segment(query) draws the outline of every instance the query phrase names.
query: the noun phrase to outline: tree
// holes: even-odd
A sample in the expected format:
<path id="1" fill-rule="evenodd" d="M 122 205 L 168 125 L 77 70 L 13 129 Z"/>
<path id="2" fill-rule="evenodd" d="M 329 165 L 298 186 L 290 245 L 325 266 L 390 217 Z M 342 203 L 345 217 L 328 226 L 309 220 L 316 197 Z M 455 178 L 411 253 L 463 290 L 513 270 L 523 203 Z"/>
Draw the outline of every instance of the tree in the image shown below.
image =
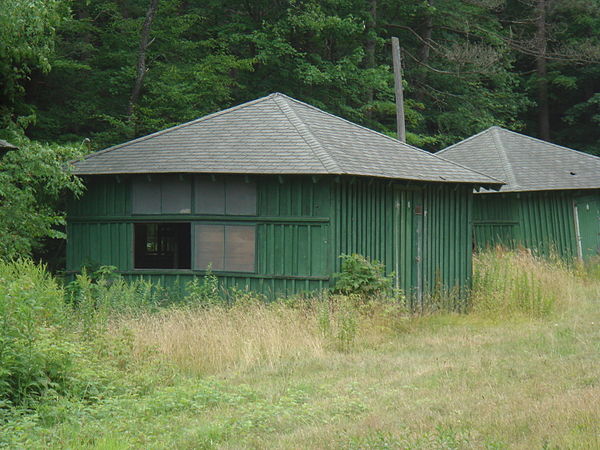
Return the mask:
<path id="1" fill-rule="evenodd" d="M 8 136 L 12 143 L 17 145 L 19 149 L 10 151 L 0 158 L 0 259 L 11 259 L 23 256 L 31 256 L 32 252 L 39 248 L 45 238 L 60 239 L 65 237 L 64 232 L 59 228 L 64 227 L 64 212 L 58 208 L 66 191 L 78 196 L 82 191 L 83 187 L 79 179 L 70 174 L 66 167 L 68 161 L 80 157 L 83 153 L 82 149 L 71 146 L 45 145 L 30 140 L 23 136 L 21 132 L 14 131 Z"/>
<path id="2" fill-rule="evenodd" d="M 27 79 L 32 70 L 39 70 L 46 73 L 51 69 L 49 61 L 54 48 L 55 29 L 68 13 L 68 9 L 64 0 L 3 0 L 0 9 L 0 87 L 0 128 L 7 127 L 9 122 L 20 116 L 23 123 L 23 116 L 31 116 L 33 112 L 23 101 Z"/>

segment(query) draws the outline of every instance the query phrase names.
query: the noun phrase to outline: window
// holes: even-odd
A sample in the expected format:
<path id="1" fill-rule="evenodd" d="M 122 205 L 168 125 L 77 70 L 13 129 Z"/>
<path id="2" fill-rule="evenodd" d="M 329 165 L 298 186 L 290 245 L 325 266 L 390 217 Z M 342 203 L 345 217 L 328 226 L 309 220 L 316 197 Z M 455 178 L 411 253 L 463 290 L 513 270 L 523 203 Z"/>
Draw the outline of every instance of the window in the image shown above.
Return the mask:
<path id="1" fill-rule="evenodd" d="M 191 269 L 191 231 L 190 223 L 138 223 L 134 225 L 134 268 L 141 269 Z"/>
<path id="2" fill-rule="evenodd" d="M 181 175 L 161 175 L 159 176 L 154 176 L 150 179 L 143 177 L 134 178 L 132 185 L 132 209 L 134 214 L 187 214 L 191 213 L 191 185 L 189 176 Z"/>
<path id="3" fill-rule="evenodd" d="M 195 178 L 195 213 L 200 214 L 229 215 L 256 215 L 256 184 L 253 182 L 247 182 L 243 178 L 237 177 L 220 177 L 214 180 L 208 177 L 200 176 Z"/>
<path id="4" fill-rule="evenodd" d="M 210 265 L 214 271 L 244 272 L 255 272 L 255 226 L 243 225 L 215 225 L 195 224 L 195 269 L 204 270 Z"/>

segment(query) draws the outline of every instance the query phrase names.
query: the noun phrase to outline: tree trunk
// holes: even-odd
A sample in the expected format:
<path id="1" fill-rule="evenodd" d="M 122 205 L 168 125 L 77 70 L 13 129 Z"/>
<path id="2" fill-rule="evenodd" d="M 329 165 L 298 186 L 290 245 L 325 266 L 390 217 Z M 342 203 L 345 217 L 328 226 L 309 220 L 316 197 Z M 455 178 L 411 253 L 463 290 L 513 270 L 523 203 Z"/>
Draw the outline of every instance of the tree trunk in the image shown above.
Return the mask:
<path id="1" fill-rule="evenodd" d="M 366 26 L 367 38 L 365 45 L 366 59 L 366 68 L 375 68 L 375 57 L 376 41 L 374 37 L 377 17 L 377 0 L 369 0 L 369 9 L 370 9 Z M 367 104 L 371 105 L 374 99 L 374 91 L 372 87 L 369 87 L 367 91 Z M 371 119 L 372 115 L 372 112 L 369 106 L 366 112 L 367 119 Z"/>
<path id="2" fill-rule="evenodd" d="M 428 9 L 421 33 L 420 33 L 422 40 L 419 50 L 419 61 L 424 64 L 428 64 L 429 60 L 431 42 L 433 27 L 433 15 L 429 9 L 433 6 L 433 0 L 427 0 Z M 424 84 L 426 75 L 426 71 L 418 71 L 415 82 L 417 86 Z M 415 95 L 416 100 L 420 102 L 424 101 L 425 94 L 423 88 L 419 89 L 417 88 Z"/>
<path id="3" fill-rule="evenodd" d="M 546 58 L 547 46 L 546 21 L 546 0 L 538 0 L 536 11 L 536 43 L 537 49 L 536 62 L 537 84 L 538 110 L 538 130 L 539 138 L 546 140 L 550 140 L 549 107 L 547 73 L 547 62 Z"/>
<path id="4" fill-rule="evenodd" d="M 151 42 L 150 39 L 150 33 L 152 24 L 157 8 L 159 0 L 150 0 L 150 2 L 142 28 L 140 38 L 136 71 L 136 77 L 130 98 L 127 113 L 129 122 L 133 124 L 134 118 L 134 111 L 138 101 L 142 87 L 144 78 L 148 69 L 146 67 L 146 51 Z"/>

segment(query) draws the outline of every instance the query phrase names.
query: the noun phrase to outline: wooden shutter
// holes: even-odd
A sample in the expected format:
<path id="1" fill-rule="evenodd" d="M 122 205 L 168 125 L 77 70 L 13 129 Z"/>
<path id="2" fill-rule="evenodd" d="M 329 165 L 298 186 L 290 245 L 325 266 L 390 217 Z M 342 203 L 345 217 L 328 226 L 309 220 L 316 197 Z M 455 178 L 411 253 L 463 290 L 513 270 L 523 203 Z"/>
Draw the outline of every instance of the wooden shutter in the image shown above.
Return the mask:
<path id="1" fill-rule="evenodd" d="M 255 226 L 225 226 L 225 270 L 233 272 L 255 272 Z"/>
<path id="2" fill-rule="evenodd" d="M 213 181 L 207 177 L 196 177 L 195 184 L 195 213 L 200 214 L 211 214 L 220 215 L 225 214 L 225 185 L 223 179 Z"/>
<path id="3" fill-rule="evenodd" d="M 161 191 L 160 182 L 155 178 L 151 180 L 151 181 L 144 177 L 135 177 L 132 182 L 132 212 L 135 214 L 161 214 Z"/>
<path id="4" fill-rule="evenodd" d="M 161 190 L 162 207 L 161 209 L 163 214 L 187 214 L 191 213 L 191 186 L 189 176 L 185 176 L 181 177 L 176 175 L 162 177 Z"/>
<path id="5" fill-rule="evenodd" d="M 257 201 L 256 196 L 256 184 L 252 182 L 246 182 L 242 179 L 238 178 L 231 178 L 227 180 L 225 192 L 226 198 L 226 209 L 225 214 L 232 215 L 256 215 L 256 205 Z"/>
<path id="6" fill-rule="evenodd" d="M 209 265 L 216 271 L 222 271 L 225 269 L 224 262 L 224 225 L 213 225 L 195 224 L 195 260 L 194 269 L 199 270 L 206 270 Z"/>

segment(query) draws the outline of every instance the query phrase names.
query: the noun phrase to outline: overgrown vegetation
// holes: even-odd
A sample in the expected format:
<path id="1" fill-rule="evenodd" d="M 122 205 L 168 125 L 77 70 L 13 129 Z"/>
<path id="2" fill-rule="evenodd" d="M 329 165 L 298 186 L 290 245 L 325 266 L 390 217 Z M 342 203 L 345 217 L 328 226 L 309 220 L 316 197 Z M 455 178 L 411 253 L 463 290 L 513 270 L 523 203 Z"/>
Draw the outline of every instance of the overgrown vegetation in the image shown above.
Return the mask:
<path id="1" fill-rule="evenodd" d="M 175 301 L 166 288 L 143 281 L 126 282 L 108 267 L 80 275 L 64 289 L 41 267 L 27 261 L 0 264 L 0 446 L 35 448 L 60 447 L 108 448 L 171 447 L 275 447 L 412 448 L 597 447 L 600 397 L 597 368 L 600 280 L 591 269 L 537 259 L 524 252 L 495 251 L 478 255 L 474 288 L 469 314 L 443 313 L 412 315 L 397 297 L 359 293 L 329 293 L 268 302 L 240 290 L 229 292 L 227 301 L 217 301 L 223 294 L 212 274 L 191 283 L 188 296 Z"/>

